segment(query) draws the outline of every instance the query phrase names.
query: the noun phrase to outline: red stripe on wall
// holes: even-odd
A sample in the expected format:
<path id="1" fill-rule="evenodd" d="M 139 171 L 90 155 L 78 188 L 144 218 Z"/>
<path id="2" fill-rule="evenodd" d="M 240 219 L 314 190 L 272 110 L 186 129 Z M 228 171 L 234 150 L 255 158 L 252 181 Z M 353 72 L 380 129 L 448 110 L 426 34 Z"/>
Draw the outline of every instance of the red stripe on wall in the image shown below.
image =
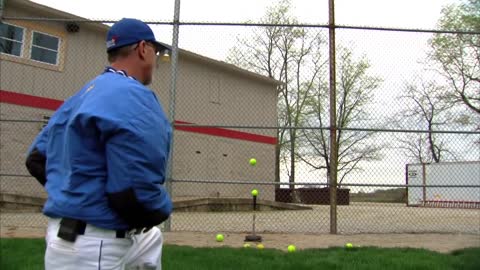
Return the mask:
<path id="1" fill-rule="evenodd" d="M 179 126 L 175 126 L 175 129 L 188 132 L 192 132 L 204 134 L 209 135 L 229 138 L 242 140 L 255 142 L 269 144 L 276 144 L 277 141 L 275 137 L 261 135 L 244 132 L 236 131 L 227 129 L 211 127 L 201 127 Z M 193 124 L 187 122 L 179 121 L 175 121 L 175 124 Z"/>
<path id="2" fill-rule="evenodd" d="M 6 103 L 24 106 L 43 109 L 55 110 L 62 105 L 64 101 L 47 98 L 29 95 L 8 91 L 0 90 L 0 103 Z"/>
<path id="3" fill-rule="evenodd" d="M 220 128 L 208 127 L 196 127 L 176 126 L 175 129 L 183 131 L 203 134 L 234 139 L 249 141 L 268 144 L 276 144 L 277 140 L 276 137 L 267 136 L 244 132 Z M 35 108 L 46 109 L 54 111 L 64 102 L 62 100 L 58 100 L 30 95 L 22 94 L 10 91 L 0 90 L 0 103 L 6 103 Z M 183 121 L 175 121 L 175 124 L 193 124 Z"/>

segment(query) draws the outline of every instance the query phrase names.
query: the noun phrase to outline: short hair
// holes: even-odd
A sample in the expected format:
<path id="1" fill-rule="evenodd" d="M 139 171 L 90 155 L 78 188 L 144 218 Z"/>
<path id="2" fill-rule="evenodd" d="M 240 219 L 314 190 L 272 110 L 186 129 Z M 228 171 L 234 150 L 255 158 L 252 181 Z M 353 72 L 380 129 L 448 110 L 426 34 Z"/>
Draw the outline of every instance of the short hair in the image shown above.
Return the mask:
<path id="1" fill-rule="evenodd" d="M 114 49 L 108 52 L 107 51 L 108 57 L 109 64 L 110 63 L 112 63 L 116 61 L 121 58 L 123 58 L 129 56 L 137 44 L 135 44 L 137 43 L 133 44 L 117 48 Z"/>

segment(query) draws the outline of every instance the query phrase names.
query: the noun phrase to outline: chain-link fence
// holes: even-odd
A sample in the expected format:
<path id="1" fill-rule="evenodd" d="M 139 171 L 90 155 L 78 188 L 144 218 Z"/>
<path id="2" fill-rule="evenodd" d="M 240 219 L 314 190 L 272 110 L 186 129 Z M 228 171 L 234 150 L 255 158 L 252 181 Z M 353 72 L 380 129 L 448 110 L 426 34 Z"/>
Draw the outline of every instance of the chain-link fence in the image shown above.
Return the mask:
<path id="1" fill-rule="evenodd" d="M 252 189 L 258 190 L 255 227 L 258 232 L 285 232 L 328 233 L 334 231 L 341 233 L 395 233 L 399 232 L 480 233 L 480 62 L 480 34 L 466 22 L 453 29 L 444 24 L 435 30 L 398 29 L 299 23 L 280 3 L 273 7 L 256 23 L 222 23 L 148 20 L 158 38 L 170 45 L 170 50 L 162 53 L 151 89 L 156 93 L 175 128 L 168 185 L 176 208 L 165 229 L 174 231 L 247 232 L 252 229 Z M 43 189 L 27 172 L 24 166 L 27 148 L 57 107 L 86 82 L 101 72 L 106 64 L 105 34 L 113 20 L 88 20 L 27 1 L 8 1 L 4 7 L 0 29 L 0 104 L 1 154 L 0 175 L 2 227 L 45 227 L 46 220 L 39 211 L 47 195 Z M 335 32 L 335 50 L 328 46 L 332 28 Z M 336 69 L 335 82 L 330 74 L 332 66 Z M 329 99 L 335 92 L 335 108 Z M 248 162 L 253 157 L 257 162 L 254 166 Z M 331 187 L 337 188 L 332 198 Z"/>

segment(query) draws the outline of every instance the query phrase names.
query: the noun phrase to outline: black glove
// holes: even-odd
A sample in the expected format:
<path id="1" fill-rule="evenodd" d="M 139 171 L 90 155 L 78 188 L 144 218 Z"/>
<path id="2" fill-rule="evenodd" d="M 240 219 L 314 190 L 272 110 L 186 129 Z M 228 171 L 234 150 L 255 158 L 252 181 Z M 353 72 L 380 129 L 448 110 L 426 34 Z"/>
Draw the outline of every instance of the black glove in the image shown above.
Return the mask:
<path id="1" fill-rule="evenodd" d="M 38 182 L 43 186 L 44 186 L 47 180 L 46 177 L 46 157 L 43 155 L 35 148 L 31 152 L 27 158 L 26 162 L 26 166 L 30 174 L 37 179 Z"/>

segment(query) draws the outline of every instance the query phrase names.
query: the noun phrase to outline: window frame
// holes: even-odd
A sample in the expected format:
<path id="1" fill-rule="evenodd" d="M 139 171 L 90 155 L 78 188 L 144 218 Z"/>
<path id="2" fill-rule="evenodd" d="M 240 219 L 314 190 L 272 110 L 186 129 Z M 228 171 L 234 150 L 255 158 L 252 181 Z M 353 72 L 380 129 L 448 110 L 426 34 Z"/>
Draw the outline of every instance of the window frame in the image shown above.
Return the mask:
<path id="1" fill-rule="evenodd" d="M 62 47 L 61 48 L 62 42 L 62 38 L 49 33 L 46 33 L 35 29 L 31 29 L 30 46 L 29 55 L 28 60 L 44 64 L 55 66 L 59 66 L 59 55 L 61 51 Z M 34 34 L 37 33 L 51 37 L 55 37 L 58 41 L 57 51 L 44 47 L 40 46 L 34 44 Z M 45 50 L 52 51 L 56 52 L 55 64 L 38 60 L 32 58 L 33 49 L 34 47 L 39 48 Z"/>
<path id="2" fill-rule="evenodd" d="M 4 53 L 0 53 L 0 61 L 6 61 L 38 68 L 58 72 L 63 72 L 65 66 L 68 49 L 68 38 L 69 36 L 63 26 L 59 25 L 38 24 L 34 22 L 27 21 L 9 20 L 3 20 L 3 23 L 20 27 L 24 29 L 22 53 L 21 57 Z M 37 32 L 58 38 L 59 40 L 59 44 L 57 56 L 57 63 L 56 65 L 41 61 L 35 60 L 30 58 L 31 54 L 31 49 L 33 36 L 33 32 Z"/>
<path id="3" fill-rule="evenodd" d="M 20 51 L 20 55 L 11 54 L 3 52 L 0 52 L 0 55 L 6 55 L 10 57 L 22 58 L 24 57 L 25 45 L 26 38 L 27 32 L 28 32 L 26 27 L 22 27 L 22 26 L 7 22 L 2 22 L 3 24 L 16 27 L 21 29 L 22 31 L 22 38 Z M 7 40 L 11 40 L 6 38 L 7 37 L 0 36 L 0 38 Z M 12 40 L 10 41 L 19 42 L 16 40 Z"/>

